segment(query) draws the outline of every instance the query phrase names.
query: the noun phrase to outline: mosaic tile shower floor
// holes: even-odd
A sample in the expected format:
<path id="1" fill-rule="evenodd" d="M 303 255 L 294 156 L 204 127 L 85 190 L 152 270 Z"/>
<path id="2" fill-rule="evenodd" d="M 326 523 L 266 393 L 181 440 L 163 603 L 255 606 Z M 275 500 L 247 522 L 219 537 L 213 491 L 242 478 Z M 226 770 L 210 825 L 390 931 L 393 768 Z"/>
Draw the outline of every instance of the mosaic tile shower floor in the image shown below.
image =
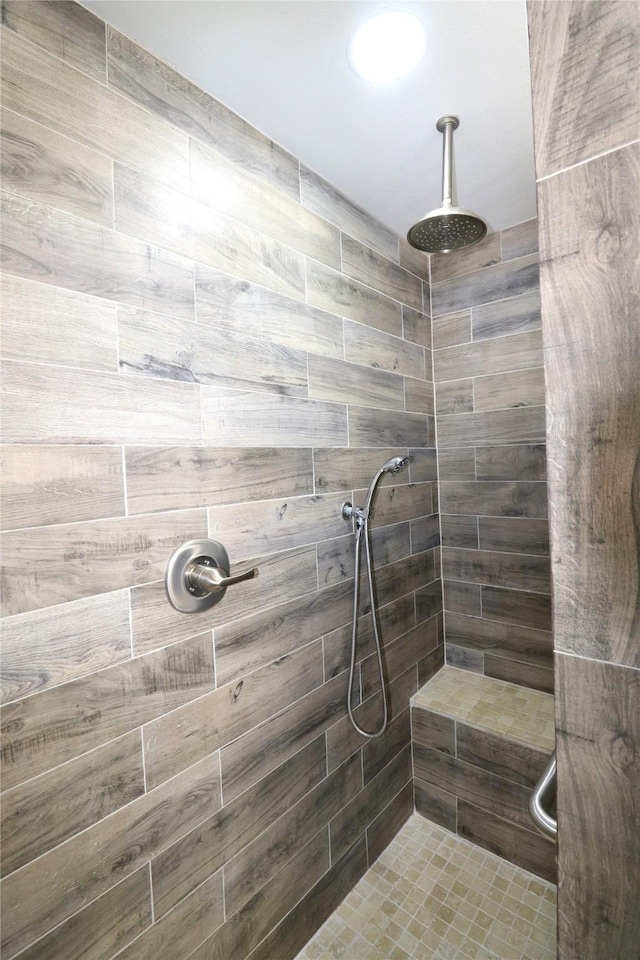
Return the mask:
<path id="1" fill-rule="evenodd" d="M 414 814 L 372 867 L 299 954 L 296 960 L 449 960 L 556 960 L 556 887 Z"/>

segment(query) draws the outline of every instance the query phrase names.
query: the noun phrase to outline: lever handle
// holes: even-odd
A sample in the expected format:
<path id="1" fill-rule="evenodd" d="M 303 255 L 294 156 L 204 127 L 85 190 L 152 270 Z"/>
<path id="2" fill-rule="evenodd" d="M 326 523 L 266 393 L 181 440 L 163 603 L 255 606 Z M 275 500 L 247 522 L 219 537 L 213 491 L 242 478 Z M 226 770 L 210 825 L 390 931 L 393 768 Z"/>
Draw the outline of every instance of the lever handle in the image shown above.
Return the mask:
<path id="1" fill-rule="evenodd" d="M 189 589 L 199 590 L 208 593 L 217 593 L 232 585 L 253 579 L 259 575 L 259 568 L 254 568 L 242 574 L 231 576 L 221 568 L 206 562 L 194 562 L 190 564 L 185 572 L 185 576 Z"/>

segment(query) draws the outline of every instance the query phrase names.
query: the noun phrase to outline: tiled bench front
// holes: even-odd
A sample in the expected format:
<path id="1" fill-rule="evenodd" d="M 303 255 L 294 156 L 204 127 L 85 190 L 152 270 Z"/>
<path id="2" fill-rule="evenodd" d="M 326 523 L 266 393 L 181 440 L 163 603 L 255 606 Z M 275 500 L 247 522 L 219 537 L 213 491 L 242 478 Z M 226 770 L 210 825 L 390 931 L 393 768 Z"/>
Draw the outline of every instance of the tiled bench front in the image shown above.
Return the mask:
<path id="1" fill-rule="evenodd" d="M 415 801 L 417 812 L 455 833 L 552 882 L 556 881 L 555 846 L 535 831 L 528 812 L 529 797 L 554 747 L 554 707 L 551 695 L 446 665 L 412 697 L 411 706 Z"/>

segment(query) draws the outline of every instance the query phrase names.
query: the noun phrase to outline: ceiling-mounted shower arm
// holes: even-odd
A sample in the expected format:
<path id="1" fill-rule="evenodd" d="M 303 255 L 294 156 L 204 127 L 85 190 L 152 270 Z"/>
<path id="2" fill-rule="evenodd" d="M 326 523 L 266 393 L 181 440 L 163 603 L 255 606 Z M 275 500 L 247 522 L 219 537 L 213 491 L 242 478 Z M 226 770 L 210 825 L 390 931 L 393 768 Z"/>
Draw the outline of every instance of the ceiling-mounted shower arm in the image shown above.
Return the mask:
<path id="1" fill-rule="evenodd" d="M 459 118 L 454 115 L 447 115 L 440 118 L 437 122 L 436 127 L 438 131 L 444 134 L 443 139 L 443 164 L 442 187 L 442 208 L 446 207 L 455 206 L 454 200 L 453 179 L 453 131 L 457 129 L 459 125 Z"/>

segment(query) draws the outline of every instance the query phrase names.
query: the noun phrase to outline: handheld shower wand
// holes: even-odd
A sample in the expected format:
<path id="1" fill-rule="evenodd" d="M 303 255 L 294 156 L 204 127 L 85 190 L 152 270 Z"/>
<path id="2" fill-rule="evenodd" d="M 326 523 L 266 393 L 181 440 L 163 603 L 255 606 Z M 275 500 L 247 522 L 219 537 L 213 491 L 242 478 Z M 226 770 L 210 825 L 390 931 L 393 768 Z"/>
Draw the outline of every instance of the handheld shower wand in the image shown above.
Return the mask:
<path id="1" fill-rule="evenodd" d="M 374 572 L 370 539 L 370 522 L 372 515 L 372 503 L 380 480 L 385 473 L 396 474 L 409 465 L 412 458 L 407 456 L 395 456 L 386 461 L 374 476 L 368 491 L 364 507 L 357 507 L 348 502 L 343 504 L 342 514 L 345 519 L 352 519 L 355 525 L 355 559 L 353 616 L 350 667 L 347 701 L 348 715 L 356 731 L 369 740 L 383 735 L 388 723 L 388 709 L 383 670 L 380 634 L 374 587 Z M 355 718 L 352 705 L 356 660 L 358 614 L 359 610 L 359 586 L 361 562 L 361 552 L 363 541 L 365 548 L 369 595 L 381 693 L 383 702 L 383 719 L 380 728 L 374 732 L 369 732 L 360 727 Z"/>

